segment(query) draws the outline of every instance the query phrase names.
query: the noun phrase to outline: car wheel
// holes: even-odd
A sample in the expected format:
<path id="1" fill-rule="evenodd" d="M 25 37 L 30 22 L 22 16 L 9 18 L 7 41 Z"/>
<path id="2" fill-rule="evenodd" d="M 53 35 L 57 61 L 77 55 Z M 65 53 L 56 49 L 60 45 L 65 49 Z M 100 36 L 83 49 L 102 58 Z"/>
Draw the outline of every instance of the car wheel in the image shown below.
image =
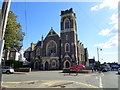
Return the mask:
<path id="1" fill-rule="evenodd" d="M 6 71 L 7 74 L 10 74 L 10 71 Z"/>

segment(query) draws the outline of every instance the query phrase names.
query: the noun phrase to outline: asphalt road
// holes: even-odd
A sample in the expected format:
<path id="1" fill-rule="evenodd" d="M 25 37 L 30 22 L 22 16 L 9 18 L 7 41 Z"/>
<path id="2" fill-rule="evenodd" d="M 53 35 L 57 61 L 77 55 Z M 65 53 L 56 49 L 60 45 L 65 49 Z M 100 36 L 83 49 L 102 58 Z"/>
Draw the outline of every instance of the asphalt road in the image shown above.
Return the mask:
<path id="1" fill-rule="evenodd" d="M 87 86 L 87 85 L 92 87 L 92 86 L 100 88 L 118 88 L 118 77 L 120 77 L 120 75 L 116 74 L 116 71 L 111 71 L 102 73 L 98 73 L 98 72 L 86 74 L 84 73 L 79 73 L 76 77 L 76 74 L 75 73 L 71 73 L 70 75 L 67 73 L 62 73 L 62 71 L 33 71 L 29 73 L 20 73 L 12 74 L 6 75 L 8 74 L 3 74 L 3 81 L 2 79 L 3 83 L 3 84 L 7 85 L 7 83 L 14 83 L 26 81 L 31 81 L 42 80 L 57 81 L 57 80 L 60 81 L 72 81 L 76 83 L 83 84 Z M 75 88 L 76 88 L 75 84 L 74 86 L 71 86 Z"/>

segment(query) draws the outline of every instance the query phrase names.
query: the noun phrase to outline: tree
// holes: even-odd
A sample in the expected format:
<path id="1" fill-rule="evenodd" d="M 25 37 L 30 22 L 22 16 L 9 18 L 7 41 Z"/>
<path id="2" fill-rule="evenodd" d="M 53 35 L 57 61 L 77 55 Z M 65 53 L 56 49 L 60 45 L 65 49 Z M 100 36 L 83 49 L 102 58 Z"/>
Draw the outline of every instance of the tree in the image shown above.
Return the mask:
<path id="1" fill-rule="evenodd" d="M 7 60 L 8 58 L 9 52 L 11 48 L 16 47 L 22 46 L 22 42 L 24 38 L 25 34 L 26 33 L 22 32 L 22 25 L 21 24 L 17 22 L 17 17 L 13 11 L 9 11 L 7 22 L 5 33 L 4 39 L 5 41 L 4 48 L 5 52 L 5 56 L 4 59 Z M 0 10 L 0 15 L 1 13 L 1 8 Z"/>
<path id="2" fill-rule="evenodd" d="M 17 22 L 17 17 L 14 13 L 13 11 L 9 11 L 7 23 L 5 34 L 4 39 L 5 39 L 5 43 L 4 48 L 5 50 L 9 50 L 14 47 L 18 47 L 21 46 L 25 33 L 23 32 L 22 31 L 22 25 L 21 24 Z"/>

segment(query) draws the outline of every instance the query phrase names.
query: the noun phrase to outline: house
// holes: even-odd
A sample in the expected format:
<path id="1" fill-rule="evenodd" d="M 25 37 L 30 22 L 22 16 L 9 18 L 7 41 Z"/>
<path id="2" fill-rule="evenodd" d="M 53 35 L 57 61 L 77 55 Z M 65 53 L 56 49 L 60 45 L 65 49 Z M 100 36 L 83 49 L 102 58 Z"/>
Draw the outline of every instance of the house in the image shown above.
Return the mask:
<path id="1" fill-rule="evenodd" d="M 8 54 L 7 60 L 14 60 L 18 61 L 23 62 L 25 61 L 24 54 L 24 50 L 22 46 L 20 47 L 16 47 L 12 48 Z M 6 56 L 6 55 L 5 54 L 5 56 Z"/>

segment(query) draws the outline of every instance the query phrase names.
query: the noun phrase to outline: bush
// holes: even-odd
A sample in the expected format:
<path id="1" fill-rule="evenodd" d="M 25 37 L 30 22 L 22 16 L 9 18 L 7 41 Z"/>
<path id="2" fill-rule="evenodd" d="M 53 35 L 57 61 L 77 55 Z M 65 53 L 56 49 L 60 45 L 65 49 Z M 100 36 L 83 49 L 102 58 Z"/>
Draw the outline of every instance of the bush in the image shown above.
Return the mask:
<path id="1" fill-rule="evenodd" d="M 23 62 L 21 62 L 13 60 L 6 60 L 5 63 L 6 66 L 12 66 L 14 68 L 18 68 L 22 67 Z"/>

